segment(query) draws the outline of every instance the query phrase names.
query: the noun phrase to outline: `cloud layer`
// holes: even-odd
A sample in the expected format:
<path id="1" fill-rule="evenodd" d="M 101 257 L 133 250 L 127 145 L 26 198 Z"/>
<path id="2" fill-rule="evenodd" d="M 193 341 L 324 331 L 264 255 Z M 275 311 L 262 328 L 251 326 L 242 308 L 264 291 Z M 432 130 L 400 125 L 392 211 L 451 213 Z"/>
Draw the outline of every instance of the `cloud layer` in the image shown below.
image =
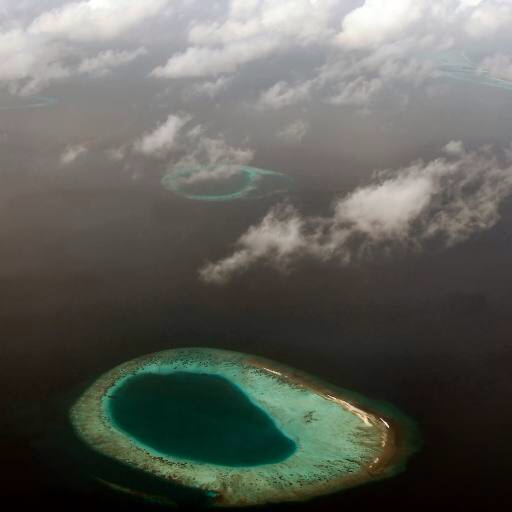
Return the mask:
<path id="1" fill-rule="evenodd" d="M 51 83 L 82 75 L 101 75 L 150 51 L 155 38 L 135 36 L 135 45 L 129 38 L 141 24 L 170 13 L 186 28 L 186 40 L 168 48 L 169 55 L 149 73 L 153 78 L 174 80 L 180 78 L 201 79 L 189 89 L 192 93 L 215 97 L 245 65 L 298 50 L 313 49 L 323 55 L 321 66 L 291 80 L 285 73 L 272 84 L 267 84 L 254 100 L 263 110 L 284 108 L 318 98 L 332 104 L 368 108 L 381 94 L 395 90 L 399 84 L 418 85 L 436 75 L 435 54 L 442 50 L 464 48 L 476 41 L 492 43 L 493 39 L 510 40 L 508 28 L 512 21 L 512 3 L 502 0 L 367 0 L 363 2 L 328 0 L 225 0 L 198 11 L 198 3 L 185 0 L 147 0 L 143 2 L 128 0 L 90 0 L 42 2 L 28 0 L 15 6 L 8 2 L 0 3 L 0 83 L 13 92 L 28 94 L 40 91 Z M 491 48 L 482 63 L 494 76 L 510 79 L 510 58 Z"/>
<path id="2" fill-rule="evenodd" d="M 368 108 L 381 93 L 394 91 L 400 84 L 416 86 L 436 76 L 436 55 L 445 50 L 465 48 L 477 41 L 487 43 L 495 37 L 509 38 L 506 28 L 512 20 L 512 3 L 502 0 L 367 0 L 358 5 L 354 2 L 337 2 L 333 0 L 230 0 L 225 12 L 205 21 L 192 20 L 188 32 L 188 45 L 152 71 L 152 77 L 172 79 L 213 77 L 237 74 L 244 65 L 296 49 L 311 48 L 321 49 L 324 55 L 324 64 L 292 82 L 283 78 L 261 91 L 255 102 L 263 110 L 284 108 L 318 98 L 332 104 Z M 509 77 L 510 61 L 497 55 L 489 65 L 497 77 Z"/>
<path id="3" fill-rule="evenodd" d="M 87 0 L 67 3 L 43 12 L 37 12 L 37 3 L 29 1 L 21 5 L 18 11 L 8 11 L 9 22 L 0 24 L 0 57 L 2 64 L 0 71 L 0 84 L 14 93 L 28 94 L 37 92 L 53 82 L 84 74 L 103 74 L 111 69 L 130 62 L 146 52 L 140 45 L 133 49 L 121 50 L 105 47 L 118 41 L 120 37 L 141 23 L 169 7 L 171 0 L 149 0 L 142 2 L 134 2 L 130 0 Z M 29 14 L 35 11 L 35 17 Z M 104 46 L 98 51 L 98 46 Z"/>
<path id="4" fill-rule="evenodd" d="M 238 239 L 234 253 L 219 261 L 209 263 L 200 270 L 200 277 L 206 282 L 223 283 L 255 264 L 265 263 L 288 271 L 296 260 L 309 256 L 323 261 L 335 260 L 344 265 L 363 260 L 382 257 L 395 252 L 419 250 L 428 243 L 438 243 L 449 246 L 462 242 L 475 233 L 492 227 L 499 220 L 499 206 L 512 192 L 512 160 L 507 152 L 502 152 L 499 157 L 493 155 L 491 148 L 484 147 L 468 152 L 459 141 L 452 141 L 445 147 L 445 155 L 429 162 L 417 161 L 402 169 L 376 172 L 373 182 L 335 201 L 331 217 L 305 217 L 290 205 L 280 205 L 269 212 L 260 223 L 250 228 Z"/>
<path id="5" fill-rule="evenodd" d="M 28 34 L 41 35 L 60 38 L 68 40 L 85 41 L 112 40 L 144 20 L 157 14 L 169 4 L 169 0 L 144 0 L 144 2 L 135 2 L 131 0 L 86 0 L 77 2 L 72 2 L 43 13 L 34 20 L 27 29 Z"/>
<path id="6" fill-rule="evenodd" d="M 287 49 L 295 45 L 308 45 L 332 37 L 332 31 L 329 27 L 331 9 L 335 4 L 334 0 L 231 0 L 225 17 L 222 21 L 192 22 L 188 36 L 190 46 L 184 51 L 173 55 L 165 64 L 154 69 L 153 76 L 163 78 L 202 77 L 234 72 L 243 65 L 279 51 Z"/>

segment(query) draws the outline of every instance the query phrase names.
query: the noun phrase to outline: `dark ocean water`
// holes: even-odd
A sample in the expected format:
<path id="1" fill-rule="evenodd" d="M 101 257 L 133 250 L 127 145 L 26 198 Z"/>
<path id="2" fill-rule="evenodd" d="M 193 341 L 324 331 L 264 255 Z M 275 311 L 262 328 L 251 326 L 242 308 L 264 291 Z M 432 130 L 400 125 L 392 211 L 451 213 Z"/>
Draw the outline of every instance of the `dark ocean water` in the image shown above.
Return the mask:
<path id="1" fill-rule="evenodd" d="M 287 276 L 265 268 L 254 269 L 225 287 L 205 286 L 195 275 L 206 254 L 220 256 L 248 219 L 264 211 L 270 204 L 241 203 L 212 206 L 174 198 L 158 188 L 139 189 L 132 184 L 112 188 L 88 185 L 79 189 L 58 187 L 37 191 L 10 203 L 10 222 L 17 222 L 15 231 L 3 220 L 4 241 L 1 258 L 10 264 L 10 272 L 2 274 L 2 337 L 0 381 L 2 408 L 9 419 L 2 436 L 2 483 L 4 500 L 30 508 L 50 505 L 55 511 L 107 506 L 112 510 L 144 510 L 147 505 L 127 501 L 96 486 L 66 482 L 66 471 L 35 447 L 51 419 L 54 400 L 114 365 L 146 353 L 181 346 L 212 346 L 265 356 L 311 373 L 337 385 L 395 404 L 417 421 L 424 442 L 421 451 L 411 459 L 406 472 L 390 480 L 289 508 L 293 510 L 333 510 L 343 507 L 392 507 L 400 510 L 442 508 L 462 503 L 472 508 L 494 506 L 508 495 L 509 428 L 512 413 L 509 408 L 512 322 L 506 294 L 510 281 L 491 279 L 501 263 L 497 255 L 506 233 L 485 235 L 463 247 L 467 257 L 462 265 L 453 252 L 418 255 L 397 261 L 350 268 L 303 263 Z M 488 276 L 484 290 L 479 278 L 484 270 Z"/>
<path id="2" fill-rule="evenodd" d="M 227 255 L 238 236 L 265 214 L 278 198 L 212 204 L 178 197 L 160 187 L 161 173 L 149 167 L 144 175 L 105 168 L 91 158 L 73 170 L 48 172 L 56 166 L 49 154 L 63 147 L 55 142 L 64 132 L 98 131 L 98 138 L 123 123 L 102 105 L 90 101 L 71 108 L 64 98 L 61 103 L 69 115 L 56 111 L 43 118 L 34 113 L 2 118 L 10 150 L 0 154 L 3 172 L 0 200 L 0 391 L 2 471 L 0 481 L 2 502 L 19 510 L 155 510 L 156 506 L 135 502 L 78 478 L 72 462 L 56 458 L 39 448 L 59 413 L 54 408 L 86 382 L 116 365 L 140 355 L 175 347 L 200 346 L 229 349 L 268 357 L 377 400 L 389 401 L 417 421 L 423 446 L 398 477 L 306 503 L 264 508 L 308 511 L 361 509 L 426 510 L 491 510 L 512 505 L 510 490 L 512 362 L 511 204 L 505 205 L 498 227 L 452 249 L 427 248 L 424 252 L 347 267 L 304 260 L 285 275 L 265 267 L 256 267 L 222 288 L 199 282 L 196 271 L 206 261 Z M 336 194 L 352 189 L 361 168 L 368 174 L 379 161 L 390 167 L 420 156 L 437 156 L 439 147 L 449 139 L 490 140 L 509 129 L 509 115 L 485 98 L 477 102 L 461 97 L 466 103 L 452 109 L 411 105 L 411 113 L 391 129 L 377 134 L 370 153 L 360 124 L 340 126 L 335 133 L 326 114 L 326 132 L 294 155 L 271 145 L 258 152 L 255 166 L 293 174 L 296 184 L 291 200 L 305 213 L 324 214 Z M 409 137 L 422 141 L 394 153 L 389 149 L 410 142 Z M 338 154 L 324 139 L 345 141 Z M 72 119 L 84 113 L 80 127 Z M 442 127 L 433 137 L 432 125 Z"/>

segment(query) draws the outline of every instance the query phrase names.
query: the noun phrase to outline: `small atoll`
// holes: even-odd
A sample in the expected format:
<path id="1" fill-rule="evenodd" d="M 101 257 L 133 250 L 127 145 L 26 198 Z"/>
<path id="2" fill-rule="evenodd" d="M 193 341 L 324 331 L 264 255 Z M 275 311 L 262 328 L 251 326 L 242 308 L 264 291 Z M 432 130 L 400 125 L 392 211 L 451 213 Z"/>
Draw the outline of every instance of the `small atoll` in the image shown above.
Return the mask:
<path id="1" fill-rule="evenodd" d="M 184 198 L 201 201 L 228 201 L 240 199 L 256 199 L 290 191 L 293 182 L 291 178 L 284 174 L 278 172 L 240 165 L 228 166 L 229 172 L 225 172 L 224 166 L 219 174 L 219 169 L 213 168 L 197 168 L 179 167 L 171 169 L 162 179 L 162 185 L 167 189 Z"/>
<path id="2" fill-rule="evenodd" d="M 0 92 L 0 111 L 23 110 L 34 109 L 54 106 L 58 103 L 56 98 L 39 95 L 23 95 L 11 94 L 4 92 Z"/>
<path id="3" fill-rule="evenodd" d="M 505 90 L 512 91 L 512 81 L 510 80 L 493 76 L 489 70 L 479 67 L 471 61 L 465 52 L 457 51 L 444 51 L 435 56 L 434 61 L 438 63 L 438 68 L 442 76 L 447 76 L 459 80 L 479 85 L 491 87 Z"/>

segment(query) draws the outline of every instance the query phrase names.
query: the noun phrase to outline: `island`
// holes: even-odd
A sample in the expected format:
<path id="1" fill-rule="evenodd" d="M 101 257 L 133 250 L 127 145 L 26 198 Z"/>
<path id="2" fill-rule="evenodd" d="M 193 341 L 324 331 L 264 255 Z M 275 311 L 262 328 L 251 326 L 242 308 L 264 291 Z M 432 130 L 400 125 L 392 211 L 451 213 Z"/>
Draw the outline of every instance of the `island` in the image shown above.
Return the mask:
<path id="1" fill-rule="evenodd" d="M 392 407 L 327 384 L 305 373 L 263 358 L 231 351 L 203 348 L 182 348 L 155 353 L 124 363 L 101 376 L 83 392 L 70 409 L 71 424 L 78 438 L 104 461 L 111 461 L 128 471 L 101 472 L 102 464 L 90 466 L 98 469 L 97 480 L 113 489 L 163 504 L 198 505 L 209 507 L 236 507 L 305 500 L 391 476 L 403 469 L 405 461 L 414 450 L 411 421 Z"/>

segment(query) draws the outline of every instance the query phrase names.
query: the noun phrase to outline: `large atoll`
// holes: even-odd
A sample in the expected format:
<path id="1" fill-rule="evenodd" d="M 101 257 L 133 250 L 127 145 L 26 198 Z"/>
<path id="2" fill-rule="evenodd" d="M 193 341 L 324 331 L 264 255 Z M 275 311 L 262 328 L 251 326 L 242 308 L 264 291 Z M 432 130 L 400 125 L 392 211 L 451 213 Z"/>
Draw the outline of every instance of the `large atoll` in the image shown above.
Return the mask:
<path id="1" fill-rule="evenodd" d="M 166 351 L 139 358 L 118 366 L 95 381 L 72 406 L 70 416 L 72 425 L 82 444 L 97 454 L 101 462 L 89 465 L 96 479 L 113 489 L 165 504 L 217 506 L 246 506 L 277 502 L 303 500 L 391 476 L 401 469 L 412 449 L 409 420 L 392 408 L 324 383 L 306 374 L 259 357 L 219 350 L 186 348 Z"/>

